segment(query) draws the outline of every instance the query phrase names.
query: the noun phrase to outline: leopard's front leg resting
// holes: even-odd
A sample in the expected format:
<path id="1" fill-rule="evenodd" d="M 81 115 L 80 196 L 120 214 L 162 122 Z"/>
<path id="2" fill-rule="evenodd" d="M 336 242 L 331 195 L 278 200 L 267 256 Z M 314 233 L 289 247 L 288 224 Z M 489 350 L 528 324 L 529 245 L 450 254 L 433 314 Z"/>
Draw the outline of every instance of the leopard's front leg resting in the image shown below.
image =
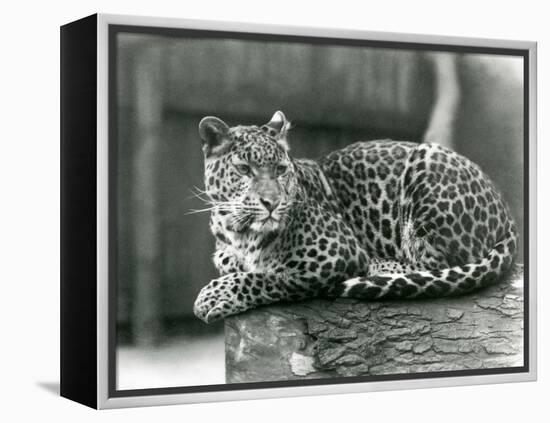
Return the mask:
<path id="1" fill-rule="evenodd" d="M 258 306 L 272 303 L 283 300 L 298 300 L 312 295 L 300 283 L 300 275 L 291 275 L 264 273 L 255 273 L 239 272 L 229 274 L 213 280 L 201 290 L 194 304 L 194 314 L 207 324 L 231 315 L 239 313 Z"/>
<path id="2" fill-rule="evenodd" d="M 245 271 L 242 266 L 234 256 L 225 250 L 219 249 L 214 253 L 213 258 L 214 265 L 221 275 L 226 275 L 232 273 Z"/>

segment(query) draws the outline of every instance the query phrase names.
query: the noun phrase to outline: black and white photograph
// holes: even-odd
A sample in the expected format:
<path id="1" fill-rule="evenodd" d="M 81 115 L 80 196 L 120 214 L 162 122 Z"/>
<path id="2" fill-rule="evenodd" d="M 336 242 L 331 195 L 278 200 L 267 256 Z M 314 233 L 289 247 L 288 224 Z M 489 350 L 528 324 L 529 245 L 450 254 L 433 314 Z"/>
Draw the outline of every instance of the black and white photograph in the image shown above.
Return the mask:
<path id="1" fill-rule="evenodd" d="M 114 395 L 295 386 L 526 372 L 528 368 L 528 310 L 529 165 L 527 55 L 519 49 L 444 45 L 393 41 L 117 25 L 109 29 L 109 172 L 110 218 L 109 253 L 111 305 L 110 386 Z"/>
<path id="2" fill-rule="evenodd" d="M 423 423 L 544 422 L 550 381 L 548 321 L 550 209 L 549 122 L 550 34 L 543 2 L 401 0 L 317 2 L 244 0 L 196 2 L 105 0 L 41 2 L 24 0 L 4 6 L 2 66 L 2 282 L 2 422 L 87 422 L 348 423 L 359 421 Z"/>

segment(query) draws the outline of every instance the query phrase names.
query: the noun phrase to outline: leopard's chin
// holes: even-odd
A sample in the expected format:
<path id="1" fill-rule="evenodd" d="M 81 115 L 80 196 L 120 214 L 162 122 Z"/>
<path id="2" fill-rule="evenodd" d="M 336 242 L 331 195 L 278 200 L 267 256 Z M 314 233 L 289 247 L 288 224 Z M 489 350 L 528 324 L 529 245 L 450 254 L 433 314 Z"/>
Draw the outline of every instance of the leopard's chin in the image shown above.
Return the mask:
<path id="1" fill-rule="evenodd" d="M 264 219 L 254 221 L 250 226 L 250 230 L 254 232 L 261 233 L 266 233 L 277 232 L 283 229 L 283 224 L 279 218 L 275 218 L 270 216 Z"/>

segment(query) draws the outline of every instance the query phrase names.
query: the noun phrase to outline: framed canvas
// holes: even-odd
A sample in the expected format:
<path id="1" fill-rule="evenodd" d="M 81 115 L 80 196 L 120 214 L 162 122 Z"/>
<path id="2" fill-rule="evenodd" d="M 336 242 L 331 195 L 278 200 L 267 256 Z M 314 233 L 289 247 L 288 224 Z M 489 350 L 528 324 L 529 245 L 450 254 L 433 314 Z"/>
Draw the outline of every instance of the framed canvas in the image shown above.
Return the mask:
<path id="1" fill-rule="evenodd" d="M 532 42 L 477 39 L 95 14 L 61 27 L 61 395 L 95 408 L 104 408 L 524 381 L 536 379 L 536 44 Z"/>

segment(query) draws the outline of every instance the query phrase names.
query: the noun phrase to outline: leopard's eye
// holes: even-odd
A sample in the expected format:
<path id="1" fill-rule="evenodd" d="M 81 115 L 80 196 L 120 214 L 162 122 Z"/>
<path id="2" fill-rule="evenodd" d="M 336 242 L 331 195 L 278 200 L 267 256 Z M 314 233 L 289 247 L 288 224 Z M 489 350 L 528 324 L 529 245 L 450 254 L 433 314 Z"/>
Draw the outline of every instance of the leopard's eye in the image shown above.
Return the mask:
<path id="1" fill-rule="evenodd" d="M 288 171 L 288 167 L 285 165 L 278 165 L 276 169 L 276 172 L 277 176 L 280 176 L 284 174 Z"/>
<path id="2" fill-rule="evenodd" d="M 235 164 L 235 167 L 240 174 L 244 175 L 248 175 L 251 173 L 251 169 L 249 165 L 245 164 Z"/>

